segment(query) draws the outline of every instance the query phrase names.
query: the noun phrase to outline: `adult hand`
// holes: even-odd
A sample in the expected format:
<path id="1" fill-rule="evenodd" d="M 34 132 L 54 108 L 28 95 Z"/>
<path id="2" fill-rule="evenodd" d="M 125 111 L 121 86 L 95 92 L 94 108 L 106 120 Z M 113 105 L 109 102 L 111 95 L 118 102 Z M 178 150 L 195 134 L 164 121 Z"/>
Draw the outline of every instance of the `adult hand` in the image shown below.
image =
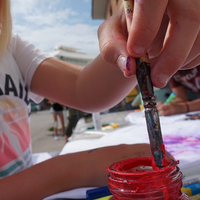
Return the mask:
<path id="1" fill-rule="evenodd" d="M 187 111 L 187 107 L 185 103 L 183 102 L 174 102 L 174 103 L 172 102 L 168 104 L 164 104 L 164 102 L 158 102 L 157 104 L 157 108 L 159 112 L 160 115 L 163 116 L 167 116 L 177 114 L 186 113 Z"/>
<path id="2" fill-rule="evenodd" d="M 131 55 L 134 58 L 142 56 L 146 52 L 148 52 L 151 64 L 152 71 L 151 72 L 151 76 L 154 86 L 159 87 L 163 87 L 174 73 L 181 68 L 191 68 L 197 66 L 200 62 L 200 50 L 199 46 L 200 42 L 200 36 L 199 32 L 200 28 L 200 1 L 194 0 L 162 0 L 164 1 L 156 0 L 142 0 L 138 1 L 134 1 L 134 7 L 132 24 L 127 42 L 127 33 L 125 25 L 125 18 L 123 8 L 123 6 L 110 18 L 101 25 L 99 29 L 100 50 L 104 59 L 109 62 L 120 67 L 126 76 L 130 76 L 135 74 L 136 65 L 134 59 L 127 57 Z"/>

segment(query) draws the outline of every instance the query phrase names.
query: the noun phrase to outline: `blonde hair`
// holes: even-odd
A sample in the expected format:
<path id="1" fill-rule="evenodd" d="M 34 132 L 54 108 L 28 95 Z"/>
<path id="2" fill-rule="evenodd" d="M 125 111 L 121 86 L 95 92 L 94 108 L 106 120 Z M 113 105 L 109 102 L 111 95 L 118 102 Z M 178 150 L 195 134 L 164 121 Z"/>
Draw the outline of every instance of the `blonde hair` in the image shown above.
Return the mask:
<path id="1" fill-rule="evenodd" d="M 12 27 L 11 11 L 10 8 L 10 0 L 1 0 L 0 7 L 0 27 L 1 25 L 0 30 L 0 56 L 4 56 L 3 55 L 7 47 L 11 37 Z"/>

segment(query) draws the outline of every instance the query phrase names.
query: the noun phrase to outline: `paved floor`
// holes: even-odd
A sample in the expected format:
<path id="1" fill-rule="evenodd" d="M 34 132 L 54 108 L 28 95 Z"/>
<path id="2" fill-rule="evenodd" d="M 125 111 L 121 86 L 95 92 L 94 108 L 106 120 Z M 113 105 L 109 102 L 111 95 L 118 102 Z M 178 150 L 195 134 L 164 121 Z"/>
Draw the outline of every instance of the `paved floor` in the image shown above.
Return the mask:
<path id="1" fill-rule="evenodd" d="M 52 153 L 56 152 L 61 151 L 63 147 L 65 144 L 65 138 L 61 136 L 61 135 L 59 131 L 59 139 L 56 141 L 54 140 L 53 131 L 49 131 L 48 128 L 53 126 L 53 118 L 49 110 L 44 110 L 46 111 L 40 111 L 32 113 L 31 114 L 31 131 L 32 143 L 32 147 L 33 153 L 47 152 Z M 60 126 L 60 121 L 59 124 L 58 126 Z"/>
<path id="2" fill-rule="evenodd" d="M 61 136 L 60 129 L 59 129 L 58 135 L 59 133 L 59 138 L 56 142 L 54 139 L 53 131 L 48 131 L 49 127 L 52 127 L 53 123 L 53 119 L 52 115 L 49 110 L 45 110 L 43 111 L 39 111 L 31 113 L 31 119 L 30 123 L 32 142 L 32 149 L 33 153 L 48 152 L 52 154 L 53 155 L 61 151 L 65 144 L 65 138 Z M 120 116 L 114 118 L 119 121 L 115 122 L 121 124 L 119 123 L 123 122 L 124 117 L 123 115 L 123 119 L 120 118 L 121 114 Z M 66 120 L 67 117 L 67 111 L 64 111 L 64 116 Z M 60 128 L 60 121 L 58 121 L 58 127 Z M 113 120 L 110 120 L 104 117 L 108 122 Z M 66 123 L 67 125 L 67 119 L 66 121 L 65 125 Z M 104 122 L 103 119 L 102 122 Z"/>

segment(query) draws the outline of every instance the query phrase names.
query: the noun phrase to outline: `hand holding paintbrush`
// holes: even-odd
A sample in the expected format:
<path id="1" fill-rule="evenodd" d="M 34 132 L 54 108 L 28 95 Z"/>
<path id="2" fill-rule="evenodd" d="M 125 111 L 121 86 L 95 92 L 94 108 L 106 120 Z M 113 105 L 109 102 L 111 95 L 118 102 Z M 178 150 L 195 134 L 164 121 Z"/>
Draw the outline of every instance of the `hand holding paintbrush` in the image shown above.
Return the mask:
<path id="1" fill-rule="evenodd" d="M 158 112 L 156 106 L 155 96 L 154 94 L 153 87 L 150 74 L 150 65 L 149 60 L 147 54 L 146 54 L 140 58 L 136 58 L 136 62 L 137 66 L 136 74 L 142 97 L 145 110 L 145 115 L 147 126 L 149 137 L 152 155 L 152 165 L 155 169 L 157 167 L 159 168 L 164 166 L 165 158 L 165 148 L 163 142 Z M 131 26 L 133 11 L 133 1 L 131 0 L 123 0 L 126 17 L 127 25 L 128 33 L 129 31 Z"/>

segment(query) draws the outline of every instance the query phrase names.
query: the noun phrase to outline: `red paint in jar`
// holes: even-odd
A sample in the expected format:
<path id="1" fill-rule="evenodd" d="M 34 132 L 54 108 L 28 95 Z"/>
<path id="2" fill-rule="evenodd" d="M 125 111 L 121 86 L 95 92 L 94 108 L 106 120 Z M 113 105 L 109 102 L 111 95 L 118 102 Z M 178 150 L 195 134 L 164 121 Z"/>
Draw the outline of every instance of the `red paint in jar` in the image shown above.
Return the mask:
<path id="1" fill-rule="evenodd" d="M 178 166 L 177 167 L 178 162 L 173 160 L 166 160 L 166 166 L 162 168 L 154 170 L 152 168 L 152 161 L 151 157 L 143 157 L 139 158 L 135 158 L 122 161 L 113 164 L 106 169 L 109 173 L 108 178 L 108 186 L 110 190 L 113 195 L 112 200 L 129 200 L 133 199 L 138 200 L 146 199 L 151 200 L 187 200 L 191 199 L 181 192 L 182 182 L 182 174 Z"/>

